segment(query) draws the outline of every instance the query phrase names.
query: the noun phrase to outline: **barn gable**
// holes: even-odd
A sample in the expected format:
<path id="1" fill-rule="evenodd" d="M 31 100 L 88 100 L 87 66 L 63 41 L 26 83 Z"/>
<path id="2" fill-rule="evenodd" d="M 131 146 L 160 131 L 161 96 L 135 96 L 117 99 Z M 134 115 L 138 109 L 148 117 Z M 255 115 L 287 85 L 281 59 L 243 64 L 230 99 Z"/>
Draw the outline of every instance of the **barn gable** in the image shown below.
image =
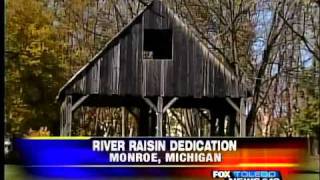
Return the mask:
<path id="1" fill-rule="evenodd" d="M 194 98 L 233 97 L 237 98 L 245 96 L 245 87 L 243 83 L 239 81 L 233 69 L 229 64 L 218 59 L 210 52 L 205 44 L 197 37 L 192 28 L 188 26 L 164 4 L 160 1 L 153 1 L 132 20 L 128 25 L 106 44 L 106 45 L 90 62 L 77 72 L 60 90 L 57 99 L 62 100 L 67 95 L 92 95 L 96 94 L 109 96 L 113 95 L 124 96 L 130 96 L 149 97 L 153 96 L 172 97 L 190 97 Z"/>

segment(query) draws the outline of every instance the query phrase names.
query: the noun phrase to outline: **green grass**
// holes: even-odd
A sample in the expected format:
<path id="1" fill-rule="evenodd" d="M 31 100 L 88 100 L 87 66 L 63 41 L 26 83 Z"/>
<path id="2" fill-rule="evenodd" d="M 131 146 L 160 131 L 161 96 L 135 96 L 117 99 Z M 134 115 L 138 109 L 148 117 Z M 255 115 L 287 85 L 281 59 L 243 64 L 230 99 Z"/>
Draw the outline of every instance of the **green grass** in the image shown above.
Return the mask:
<path id="1" fill-rule="evenodd" d="M 320 170 L 319 157 L 309 157 L 304 164 L 302 164 L 300 169 L 306 171 L 313 171 L 313 173 L 311 173 L 299 174 L 295 176 L 294 180 L 320 180 Z"/>
<path id="2" fill-rule="evenodd" d="M 319 178 L 320 175 L 318 174 L 299 174 L 295 176 L 294 179 L 295 180 L 319 180 L 320 176 Z"/>
<path id="3" fill-rule="evenodd" d="M 305 163 L 301 165 L 301 170 L 305 170 L 312 171 L 320 172 L 320 168 L 319 159 L 320 161 L 319 157 L 309 157 L 305 162 Z"/>
<path id="4" fill-rule="evenodd" d="M 19 180 L 30 179 L 31 177 L 25 172 L 24 171 L 21 166 L 15 165 L 5 165 L 5 180 Z"/>

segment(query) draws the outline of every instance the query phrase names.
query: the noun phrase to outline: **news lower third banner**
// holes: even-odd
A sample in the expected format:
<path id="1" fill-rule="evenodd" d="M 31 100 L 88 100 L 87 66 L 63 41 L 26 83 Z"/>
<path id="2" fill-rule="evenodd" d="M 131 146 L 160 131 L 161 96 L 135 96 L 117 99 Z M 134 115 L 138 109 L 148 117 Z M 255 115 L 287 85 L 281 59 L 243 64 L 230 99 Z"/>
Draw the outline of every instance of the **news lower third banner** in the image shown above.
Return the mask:
<path id="1" fill-rule="evenodd" d="M 137 177 L 156 177 L 171 178 L 178 177 L 209 179 L 217 179 L 242 180 L 246 179 L 255 180 L 272 180 L 287 179 L 295 174 L 307 153 L 307 140 L 303 138 L 100 138 L 78 137 L 55 137 L 51 138 L 32 138 L 18 139 L 16 143 L 16 147 L 22 159 L 25 169 L 31 174 L 44 177 L 71 178 L 86 178 L 90 179 L 102 177 L 122 177 L 126 178 Z"/>

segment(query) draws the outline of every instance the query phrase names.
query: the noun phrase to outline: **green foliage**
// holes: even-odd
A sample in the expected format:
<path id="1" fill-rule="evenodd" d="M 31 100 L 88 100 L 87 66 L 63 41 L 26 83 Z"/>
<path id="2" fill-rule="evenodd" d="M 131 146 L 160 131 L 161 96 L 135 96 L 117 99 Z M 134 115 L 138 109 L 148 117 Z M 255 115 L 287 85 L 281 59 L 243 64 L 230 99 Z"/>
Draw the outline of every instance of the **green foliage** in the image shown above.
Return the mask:
<path id="1" fill-rule="evenodd" d="M 304 76 L 301 80 L 300 85 L 305 91 L 305 96 L 304 94 L 306 101 L 307 101 L 305 106 L 298 110 L 294 117 L 294 125 L 296 130 L 297 130 L 300 135 L 310 135 L 314 136 L 315 134 L 319 139 L 320 119 L 320 89 L 319 84 L 320 76 L 315 73 L 319 68 L 319 64 L 314 61 L 316 63 L 314 63 L 312 67 L 304 72 L 303 76 Z"/>
<path id="2" fill-rule="evenodd" d="M 296 114 L 294 122 L 295 129 L 298 131 L 300 135 L 319 135 L 320 121 L 319 119 L 320 115 L 320 109 L 319 111 L 320 104 L 320 100 L 318 99 L 312 99 L 305 108 L 302 109 Z"/>

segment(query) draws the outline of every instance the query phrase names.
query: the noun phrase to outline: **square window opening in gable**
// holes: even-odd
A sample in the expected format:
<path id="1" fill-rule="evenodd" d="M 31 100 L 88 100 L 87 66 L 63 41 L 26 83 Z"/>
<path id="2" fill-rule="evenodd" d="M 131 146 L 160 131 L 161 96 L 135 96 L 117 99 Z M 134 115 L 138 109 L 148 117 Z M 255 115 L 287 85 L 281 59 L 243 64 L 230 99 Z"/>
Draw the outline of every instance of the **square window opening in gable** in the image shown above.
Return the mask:
<path id="1" fill-rule="evenodd" d="M 154 59 L 171 60 L 172 58 L 172 30 L 168 29 L 164 30 L 159 29 L 145 29 L 144 32 L 144 54 L 144 59 Z"/>

